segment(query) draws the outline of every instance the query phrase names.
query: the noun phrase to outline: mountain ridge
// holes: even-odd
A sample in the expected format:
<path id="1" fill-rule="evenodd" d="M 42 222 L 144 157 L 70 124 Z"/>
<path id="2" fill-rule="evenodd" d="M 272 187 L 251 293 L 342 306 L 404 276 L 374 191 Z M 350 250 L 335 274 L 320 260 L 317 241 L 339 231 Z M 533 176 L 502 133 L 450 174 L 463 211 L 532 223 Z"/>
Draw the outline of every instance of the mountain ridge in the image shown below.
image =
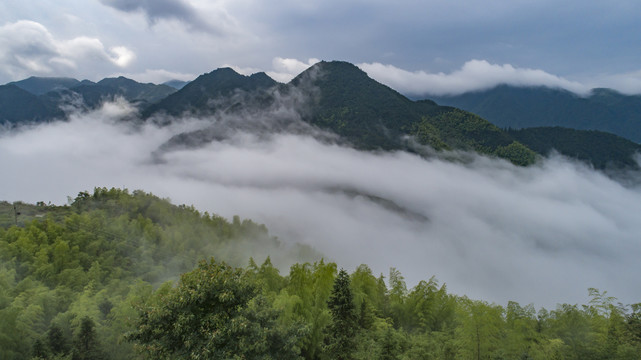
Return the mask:
<path id="1" fill-rule="evenodd" d="M 145 119 L 156 113 L 163 112 L 170 115 L 177 116 L 190 111 L 211 112 L 221 107 L 211 103 L 217 99 L 221 99 L 232 94 L 235 90 L 250 91 L 267 88 L 276 85 L 276 81 L 267 76 L 265 73 L 257 73 L 250 76 L 242 75 L 230 68 L 226 67 L 217 69 L 199 76 L 194 80 L 190 82 L 174 93 L 169 95 L 155 104 L 144 110 L 142 114 Z"/>
<path id="2" fill-rule="evenodd" d="M 466 93 L 455 96 L 433 96 L 429 98 L 440 104 L 454 106 L 478 114 L 502 128 L 521 128 L 558 126 L 583 130 L 597 130 L 612 133 L 638 143 L 641 143 L 641 95 L 625 95 L 611 89 L 595 88 L 588 95 L 583 97 L 564 89 L 544 87 L 519 87 L 507 85 L 500 85 L 491 89 Z"/>
<path id="3" fill-rule="evenodd" d="M 233 135 L 234 131 L 252 130 L 261 135 L 275 131 L 310 131 L 310 126 L 337 135 L 356 149 L 393 151 L 401 150 L 426 154 L 424 144 L 435 150 L 467 150 L 507 159 L 516 164 L 527 165 L 536 161 L 536 153 L 546 156 L 551 146 L 563 154 L 573 157 L 582 146 L 580 159 L 600 168 L 605 166 L 603 156 L 589 151 L 590 141 L 597 141 L 607 153 L 607 144 L 612 144 L 613 163 L 625 166 L 636 164 L 630 151 L 634 147 L 617 140 L 612 142 L 605 133 L 582 134 L 561 130 L 555 122 L 547 131 L 556 142 L 537 147 L 533 151 L 505 126 L 488 122 L 483 115 L 450 106 L 443 106 L 432 100 L 413 100 L 369 77 L 363 70 L 347 61 L 322 61 L 305 70 L 285 84 L 276 81 L 263 72 L 243 76 L 230 68 L 220 68 L 201 75 L 178 90 L 167 85 L 143 84 L 124 77 L 106 78 L 96 83 L 66 78 L 28 78 L 26 83 L 44 84 L 55 89 L 38 96 L 13 85 L 3 85 L 0 89 L 0 102 L 8 104 L 0 109 L 0 120 L 11 123 L 48 121 L 65 118 L 65 113 L 58 108 L 77 93 L 87 109 L 95 108 L 104 101 L 120 96 L 137 105 L 143 119 L 150 119 L 160 124 L 166 124 L 176 117 L 186 115 L 211 118 L 212 126 L 195 132 L 179 134 L 170 140 L 171 145 L 197 146 Z M 488 109 L 497 109 L 496 105 L 516 97 L 511 107 L 502 110 L 518 120 L 527 115 L 523 110 L 529 102 L 542 98 L 549 111 L 553 112 L 569 101 L 588 101 L 568 91 L 547 88 L 519 89 L 515 95 L 512 86 L 497 87 L 499 95 L 480 103 Z M 634 104 L 634 100 L 609 89 L 595 89 L 591 95 L 591 109 Z M 286 105 L 291 113 L 282 112 L 280 103 L 288 96 L 290 103 Z M 61 88 L 60 82 L 77 84 L 69 90 Z M 228 116 L 236 116 L 235 122 L 220 122 Z M 567 152 L 562 141 L 574 144 Z M 520 133 L 524 142 L 533 140 Z M 540 94 L 532 100 L 529 93 Z M 20 109 L 11 108 L 16 104 L 22 104 Z M 262 121 L 271 116 L 271 123 Z M 252 123 L 252 117 L 261 118 Z"/>

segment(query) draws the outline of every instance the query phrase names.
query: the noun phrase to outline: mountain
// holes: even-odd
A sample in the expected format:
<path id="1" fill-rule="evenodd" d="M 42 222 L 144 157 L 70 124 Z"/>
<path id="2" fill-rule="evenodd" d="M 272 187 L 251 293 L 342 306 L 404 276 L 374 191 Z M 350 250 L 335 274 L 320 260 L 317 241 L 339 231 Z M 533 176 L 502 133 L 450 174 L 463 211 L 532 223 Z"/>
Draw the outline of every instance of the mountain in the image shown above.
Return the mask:
<path id="1" fill-rule="evenodd" d="M 179 90 L 146 109 L 143 113 L 144 118 L 153 114 L 164 113 L 175 116 L 188 112 L 203 114 L 212 113 L 232 105 L 234 92 L 250 92 L 267 89 L 276 85 L 278 83 L 264 73 L 257 73 L 250 76 L 241 75 L 230 68 L 220 68 L 209 73 L 203 74 Z"/>
<path id="2" fill-rule="evenodd" d="M 65 78 L 54 78 L 30 77 L 30 78 L 0 86 L 0 122 L 18 123 L 47 121 L 58 118 L 62 119 L 66 114 L 60 109 L 66 105 L 78 106 L 78 99 L 82 100 L 81 106 L 87 109 L 95 108 L 105 101 L 121 96 L 128 101 L 136 104 L 139 108 L 143 109 L 175 92 L 175 89 L 167 85 L 143 84 L 124 77 L 112 78 L 107 78 L 95 83 L 88 80 L 79 81 L 75 79 Z"/>
<path id="3" fill-rule="evenodd" d="M 317 99 L 303 119 L 321 128 L 330 130 L 349 140 L 358 148 L 370 150 L 377 149 L 391 150 L 412 149 L 412 145 L 408 141 L 408 136 L 413 136 L 421 143 L 439 150 L 454 149 L 474 150 L 481 153 L 497 155 L 523 165 L 534 162 L 534 153 L 489 122 L 475 115 L 450 107 L 440 106 L 431 101 L 413 101 L 390 88 L 373 80 L 363 71 L 354 65 L 346 62 L 334 61 L 317 63 L 292 80 L 289 85 L 300 89 L 309 96 Z"/>
<path id="4" fill-rule="evenodd" d="M 164 114 L 175 116 L 186 114 L 197 116 L 212 116 L 211 125 L 201 130 L 180 134 L 171 139 L 161 150 L 176 146 L 196 146 L 224 139 L 239 131 L 250 131 L 259 136 L 267 136 L 275 132 L 312 133 L 332 142 L 337 138 L 360 150 L 400 150 L 429 154 L 431 150 L 467 150 L 501 157 L 523 166 L 535 161 L 536 153 L 545 155 L 552 149 L 587 162 L 599 169 L 636 166 L 633 155 L 639 149 L 636 145 L 601 132 L 584 132 L 554 127 L 535 130 L 505 131 L 483 118 L 507 116 L 512 122 L 496 124 L 506 128 L 529 127 L 541 118 L 551 123 L 570 123 L 580 129 L 590 122 L 601 127 L 627 129 L 629 135 L 634 133 L 634 118 L 640 114 L 639 97 L 627 96 L 605 89 L 595 89 L 590 96 L 583 98 L 563 90 L 544 88 L 520 88 L 501 86 L 488 91 L 436 99 L 441 102 L 458 100 L 479 112 L 482 116 L 450 106 L 442 106 L 431 100 L 414 101 L 372 79 L 362 70 L 350 63 L 338 61 L 316 63 L 287 84 L 278 83 L 264 73 L 244 76 L 229 68 L 222 68 L 202 75 L 179 90 L 166 85 L 142 84 L 123 77 L 104 79 L 96 83 L 85 80 L 68 89 L 59 89 L 37 96 L 14 85 L 6 85 L 0 89 L 1 120 L 6 122 L 41 121 L 65 117 L 59 107 L 82 99 L 85 108 L 94 108 L 105 100 L 120 96 L 138 105 L 144 118 L 151 118 L 161 123 L 171 121 L 171 117 L 157 116 Z M 31 78 L 21 84 L 46 83 L 42 79 Z M 48 84 L 61 83 L 52 79 Z"/>
<path id="5" fill-rule="evenodd" d="M 189 83 L 189 81 L 174 80 L 170 80 L 163 83 L 163 85 L 167 85 L 177 90 L 183 89 L 182 88 Z"/>
<path id="6" fill-rule="evenodd" d="M 502 128 L 552 127 L 557 126 L 585 130 L 598 130 L 612 133 L 638 143 L 641 142 L 641 95 L 632 96 L 622 94 L 610 89 L 593 89 L 587 97 L 582 97 L 566 90 L 543 87 L 518 87 L 501 85 L 486 91 L 470 92 L 455 96 L 434 96 L 430 98 L 440 104 L 454 106 L 477 114 Z"/>
<path id="7" fill-rule="evenodd" d="M 590 164 L 596 169 L 605 170 L 628 168 L 638 169 L 639 165 L 635 159 L 636 155 L 641 153 L 641 145 L 613 134 L 594 130 L 580 130 L 558 127 L 536 127 L 538 128 L 514 129 L 508 129 L 507 133 L 511 136 L 538 153 L 546 155 L 555 150 L 563 155 L 583 161 Z"/>
<path id="8" fill-rule="evenodd" d="M 76 86 L 80 84 L 80 81 L 72 78 L 58 77 L 33 77 L 33 76 L 26 79 L 10 83 L 19 87 L 35 95 L 41 95 L 50 91 L 68 89 Z"/>
<path id="9" fill-rule="evenodd" d="M 428 145 L 439 150 L 462 149 L 499 156 L 521 165 L 532 163 L 536 154 L 519 143 L 497 127 L 475 115 L 454 108 L 439 106 L 431 101 L 413 101 L 390 88 L 375 81 L 353 64 L 339 61 L 323 62 L 316 64 L 297 76 L 289 84 L 279 84 L 263 73 L 247 76 L 241 75 L 228 68 L 222 68 L 201 76 L 180 90 L 145 110 L 144 117 L 163 113 L 176 116 L 184 114 L 201 115 L 213 115 L 216 120 L 207 128 L 177 135 L 169 141 L 163 149 L 179 146 L 199 146 L 212 141 L 220 141 L 239 130 L 251 131 L 260 136 L 278 131 L 299 132 L 312 132 L 317 136 L 322 136 L 313 127 L 319 128 L 336 135 L 356 148 L 364 150 L 409 150 L 423 153 L 426 149 L 419 144 Z M 283 106 L 290 111 L 282 111 Z M 412 139 L 418 140 L 419 146 Z"/>
<path id="10" fill-rule="evenodd" d="M 118 96 L 122 97 L 128 101 L 137 104 L 140 108 L 144 108 L 151 104 L 156 102 L 175 92 L 176 90 L 166 85 L 157 85 L 149 83 L 144 84 L 121 76 L 116 78 L 105 78 L 96 83 L 84 81 L 78 85 L 67 90 L 60 91 L 56 94 L 49 93 L 44 95 L 52 98 L 70 96 L 75 93 L 81 96 L 86 107 L 90 108 L 94 108 L 98 106 L 108 99 L 110 100 Z"/>
<path id="11" fill-rule="evenodd" d="M 121 76 L 117 78 L 106 78 L 98 82 L 97 85 L 112 89 L 118 94 L 133 102 L 142 101 L 149 103 L 155 103 L 165 98 L 176 91 L 173 87 L 166 85 L 158 85 L 150 83 L 140 83 L 130 79 Z"/>
<path id="12" fill-rule="evenodd" d="M 58 117 L 62 118 L 64 114 L 61 110 L 45 101 L 39 97 L 27 91 L 22 89 L 14 84 L 10 84 L 0 86 L 0 123 L 5 123 L 36 122 L 47 121 Z"/>

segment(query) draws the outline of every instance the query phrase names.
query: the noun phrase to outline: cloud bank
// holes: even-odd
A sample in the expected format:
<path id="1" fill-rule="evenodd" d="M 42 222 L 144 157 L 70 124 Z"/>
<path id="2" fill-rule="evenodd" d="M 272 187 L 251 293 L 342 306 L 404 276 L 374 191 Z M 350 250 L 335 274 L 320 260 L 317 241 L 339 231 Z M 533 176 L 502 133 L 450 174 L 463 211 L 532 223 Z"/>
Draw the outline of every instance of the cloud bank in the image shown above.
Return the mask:
<path id="1" fill-rule="evenodd" d="M 173 147 L 157 152 L 173 135 L 206 128 L 218 119 L 213 118 L 177 120 L 165 128 L 147 124 L 134 129 L 119 119 L 136 115 L 125 102 L 110 103 L 95 112 L 74 115 L 67 121 L 3 131 L 0 136 L 1 200 L 66 203 L 66 197 L 97 186 L 137 188 L 229 218 L 236 214 L 265 224 L 283 242 L 308 244 L 349 270 L 364 262 L 376 272 L 387 274 L 389 267 L 397 267 L 411 285 L 435 275 L 451 292 L 503 304 L 510 300 L 553 308 L 557 302 L 586 303 L 588 286 L 606 290 L 624 303 L 639 302 L 641 290 L 634 286 L 641 270 L 641 250 L 640 235 L 641 189 L 626 187 L 598 173 L 559 157 L 548 158 L 535 166 L 520 169 L 504 161 L 469 155 L 474 160 L 466 164 L 418 157 L 407 153 L 365 153 L 307 136 L 283 132 L 266 137 L 243 131 L 232 132 L 230 136 L 197 148 Z"/>
<path id="2" fill-rule="evenodd" d="M 571 81 L 538 69 L 518 68 L 509 64 L 497 65 L 484 60 L 469 60 L 460 69 L 449 73 L 430 73 L 423 71 L 407 71 L 391 65 L 386 65 L 379 63 L 364 63 L 357 65 L 371 77 L 380 82 L 389 86 L 402 93 L 410 95 L 456 95 L 467 92 L 485 90 L 503 84 L 518 86 L 545 86 L 555 88 L 560 88 L 583 95 L 587 95 L 591 87 L 575 81 Z"/>
<path id="3" fill-rule="evenodd" d="M 136 57 L 135 53 L 126 47 L 118 46 L 106 48 L 100 39 L 82 36 L 67 40 L 61 40 L 54 37 L 45 26 L 37 22 L 23 20 L 12 23 L 8 23 L 0 27 L 0 73 L 4 76 L 15 79 L 25 78 L 31 76 L 61 76 L 72 73 L 79 72 L 89 73 L 89 69 L 99 67 L 124 68 L 131 64 Z"/>

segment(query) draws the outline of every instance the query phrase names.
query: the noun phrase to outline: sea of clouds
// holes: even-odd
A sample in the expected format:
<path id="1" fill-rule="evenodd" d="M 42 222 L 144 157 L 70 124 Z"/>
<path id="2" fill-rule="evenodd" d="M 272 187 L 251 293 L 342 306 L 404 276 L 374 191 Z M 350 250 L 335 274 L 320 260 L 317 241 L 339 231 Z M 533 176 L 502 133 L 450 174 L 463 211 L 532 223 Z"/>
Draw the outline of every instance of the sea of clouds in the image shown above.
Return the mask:
<path id="1" fill-rule="evenodd" d="M 435 156 L 426 158 L 404 152 L 364 152 L 330 141 L 316 133 L 277 132 L 265 137 L 244 129 L 228 132 L 225 137 L 194 146 L 165 146 L 175 135 L 212 128 L 211 117 L 175 119 L 165 127 L 137 120 L 135 110 L 124 101 L 112 101 L 95 111 L 71 114 L 69 120 L 0 130 L 0 200 L 64 204 L 78 193 L 102 186 L 144 190 L 230 219 L 234 214 L 263 224 L 283 242 L 307 244 L 350 271 L 365 262 L 377 273 L 387 274 L 391 266 L 401 271 L 410 287 L 434 275 L 450 292 L 505 305 L 510 300 L 552 308 L 558 303 L 587 303 L 589 286 L 603 290 L 627 304 L 641 301 L 638 275 L 641 271 L 641 188 L 615 180 L 589 168 L 559 156 L 552 156 L 524 169 L 501 160 L 465 153 L 466 161 L 454 161 Z"/>

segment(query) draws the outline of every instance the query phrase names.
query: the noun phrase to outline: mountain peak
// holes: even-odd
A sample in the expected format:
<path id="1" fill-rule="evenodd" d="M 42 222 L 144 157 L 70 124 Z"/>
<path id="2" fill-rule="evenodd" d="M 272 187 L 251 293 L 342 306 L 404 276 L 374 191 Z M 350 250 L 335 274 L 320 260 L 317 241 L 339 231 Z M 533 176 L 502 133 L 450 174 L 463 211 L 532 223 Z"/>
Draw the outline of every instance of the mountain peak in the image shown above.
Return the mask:
<path id="1" fill-rule="evenodd" d="M 76 79 L 64 77 L 40 77 L 32 76 L 26 79 L 9 83 L 15 85 L 22 89 L 27 91 L 35 95 L 41 95 L 54 90 L 69 89 L 81 83 Z"/>
<path id="2" fill-rule="evenodd" d="M 224 98 L 228 97 L 237 91 L 244 91 L 249 92 L 257 90 L 266 89 L 276 85 L 276 81 L 272 79 L 264 73 L 257 73 L 250 76 L 243 75 L 228 67 L 223 67 L 201 75 L 187 84 L 179 90 L 148 109 L 142 114 L 147 117 L 156 112 L 165 112 L 171 115 L 179 115 L 185 112 L 203 112 L 205 113 L 217 110 L 212 105 L 212 100 Z"/>
<path id="3" fill-rule="evenodd" d="M 321 61 L 313 65 L 294 78 L 292 82 L 295 86 L 305 79 L 310 79 L 315 82 L 321 81 L 324 82 L 337 80 L 340 81 L 349 81 L 357 79 L 374 81 L 362 70 L 353 64 L 345 61 L 338 61 Z"/>

